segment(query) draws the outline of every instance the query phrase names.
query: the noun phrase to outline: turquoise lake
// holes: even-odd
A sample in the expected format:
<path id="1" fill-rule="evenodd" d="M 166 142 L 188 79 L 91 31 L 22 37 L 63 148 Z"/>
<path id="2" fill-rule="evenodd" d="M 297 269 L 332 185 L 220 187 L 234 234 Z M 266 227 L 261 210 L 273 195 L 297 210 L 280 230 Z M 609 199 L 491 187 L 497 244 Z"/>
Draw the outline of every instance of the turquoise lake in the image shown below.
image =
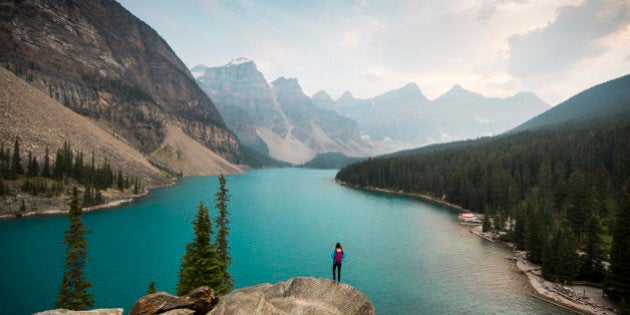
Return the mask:
<path id="1" fill-rule="evenodd" d="M 266 169 L 226 177 L 231 196 L 229 205 L 231 234 L 229 238 L 233 263 L 230 270 L 237 288 L 268 282 L 274 283 L 298 276 L 331 278 L 331 251 L 336 242 L 341 242 L 346 251 L 347 259 L 342 268 L 342 280 L 368 295 L 379 314 L 555 314 L 563 311 L 533 297 L 525 279 L 505 257 L 512 255 L 507 249 L 474 236 L 467 227 L 457 224 L 457 213 L 448 208 L 406 197 L 360 191 L 338 185 L 334 182 L 335 170 Z M 193 237 L 191 222 L 201 201 L 210 206 L 212 217 L 216 215 L 213 198 L 218 186 L 216 177 L 185 178 L 174 186 L 156 190 L 132 203 L 108 210 L 85 213 L 83 221 L 91 232 L 88 236 L 89 248 L 86 278 L 93 283 L 92 292 L 98 308 L 123 307 L 127 313 L 138 298 L 144 295 L 152 279 L 158 290 L 174 293 L 178 277 L 179 264 L 186 245 Z M 61 243 L 69 221 L 64 215 L 0 220 L 0 314 L 27 314 L 53 308 L 61 279 L 64 247 Z"/>

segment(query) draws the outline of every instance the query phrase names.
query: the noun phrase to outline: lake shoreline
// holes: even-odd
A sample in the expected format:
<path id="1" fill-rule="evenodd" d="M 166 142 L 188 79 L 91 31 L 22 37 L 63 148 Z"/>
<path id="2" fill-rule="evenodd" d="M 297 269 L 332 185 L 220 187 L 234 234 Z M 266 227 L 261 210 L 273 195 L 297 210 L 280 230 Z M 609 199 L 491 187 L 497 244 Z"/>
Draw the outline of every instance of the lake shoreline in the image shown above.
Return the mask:
<path id="1" fill-rule="evenodd" d="M 510 258 L 506 258 L 513 261 L 516 268 L 528 278 L 529 287 L 535 292 L 531 295 L 550 304 L 575 312 L 600 315 L 607 314 L 616 314 L 615 308 L 610 305 L 602 305 L 595 301 L 589 297 L 579 297 L 575 292 L 573 288 L 568 288 L 556 283 L 544 280 L 540 274 L 540 267 L 532 264 L 525 258 L 525 252 L 520 252 L 515 250 L 513 244 L 504 242 L 499 242 L 504 246 L 513 250 L 515 256 Z M 391 194 L 415 198 L 426 201 L 445 206 L 463 213 L 474 213 L 473 211 L 432 196 L 415 193 L 409 193 L 373 187 L 362 187 L 335 180 L 338 184 L 355 189 Z M 481 232 L 482 226 L 470 228 L 470 232 L 488 241 L 495 243 L 497 239 Z"/>
<path id="2" fill-rule="evenodd" d="M 52 209 L 47 210 L 37 211 L 32 211 L 19 214 L 4 214 L 0 215 L 0 220 L 5 219 L 15 219 L 23 217 L 50 216 L 63 215 L 67 214 L 70 210 Z M 89 212 L 101 210 L 105 210 L 123 205 L 132 202 L 137 198 L 144 196 L 148 194 L 148 192 L 131 197 L 120 199 L 113 200 L 107 203 L 99 205 L 87 207 L 82 208 L 83 212 Z"/>
<path id="3" fill-rule="evenodd" d="M 362 190 L 398 195 L 415 198 L 430 202 L 444 206 L 458 211 L 462 213 L 476 213 L 472 211 L 455 204 L 450 203 L 442 199 L 428 195 L 416 193 L 408 193 L 401 190 L 398 191 L 369 186 L 367 187 L 363 187 L 355 185 L 350 184 L 346 182 L 335 180 L 338 184 L 355 189 Z"/>

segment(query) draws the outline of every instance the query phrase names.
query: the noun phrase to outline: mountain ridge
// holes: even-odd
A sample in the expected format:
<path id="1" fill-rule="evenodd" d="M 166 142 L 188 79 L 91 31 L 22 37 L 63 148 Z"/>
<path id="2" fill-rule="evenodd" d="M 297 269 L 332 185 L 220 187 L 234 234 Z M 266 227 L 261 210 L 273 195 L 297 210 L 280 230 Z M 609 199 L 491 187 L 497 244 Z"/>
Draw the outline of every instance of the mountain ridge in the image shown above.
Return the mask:
<path id="1" fill-rule="evenodd" d="M 605 118 L 628 119 L 630 103 L 630 74 L 629 74 L 599 84 L 589 88 L 573 96 L 561 103 L 507 132 L 512 133 L 532 129 L 543 128 L 548 125 L 573 122 L 575 123 Z M 593 104 L 604 104 L 597 107 Z"/>
<path id="2" fill-rule="evenodd" d="M 215 67 L 197 66 L 193 69 L 200 74 L 197 78 L 198 84 L 215 102 L 230 128 L 235 132 L 246 146 L 250 147 L 260 154 L 267 155 L 275 159 L 293 164 L 301 164 L 313 158 L 319 153 L 338 152 L 348 155 L 365 155 L 372 150 L 360 137 L 355 123 L 331 110 L 316 106 L 304 92 L 297 79 L 282 76 L 271 82 L 267 81 L 262 73 L 257 69 L 254 61 L 240 57 L 237 62 L 231 62 L 223 66 Z"/>
<path id="3" fill-rule="evenodd" d="M 427 99 L 415 83 L 409 83 L 402 87 L 386 92 L 369 99 L 355 99 L 348 90 L 338 99 L 332 103 L 328 100 L 320 98 L 313 98 L 314 102 L 323 107 L 331 109 L 356 121 L 363 136 L 369 139 L 374 146 L 380 149 L 381 153 L 387 153 L 435 143 L 477 138 L 502 133 L 550 107 L 532 92 L 522 92 L 506 98 L 493 98 L 469 91 L 457 84 L 434 100 Z"/>
<path id="4" fill-rule="evenodd" d="M 157 149 L 164 139 L 168 121 L 181 122 L 184 132 L 213 151 L 234 162 L 239 160 L 239 141 L 227 128 L 217 109 L 205 93 L 197 86 L 191 73 L 157 32 L 113 0 L 47 2 L 27 0 L 0 3 L 0 64 L 54 99 L 75 111 L 96 121 L 104 127 L 113 130 L 146 155 Z"/>

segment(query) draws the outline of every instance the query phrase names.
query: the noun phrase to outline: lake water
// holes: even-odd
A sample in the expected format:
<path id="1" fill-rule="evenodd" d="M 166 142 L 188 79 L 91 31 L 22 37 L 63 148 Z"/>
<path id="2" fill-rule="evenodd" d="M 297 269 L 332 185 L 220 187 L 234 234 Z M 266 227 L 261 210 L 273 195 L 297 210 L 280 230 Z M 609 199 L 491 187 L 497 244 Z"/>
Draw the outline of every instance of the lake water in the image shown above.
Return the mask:
<path id="1" fill-rule="evenodd" d="M 505 257 L 510 255 L 509 250 L 476 237 L 456 221 L 457 213 L 447 208 L 409 198 L 355 190 L 335 184 L 332 170 L 270 169 L 226 177 L 232 199 L 229 204 L 231 233 L 229 238 L 233 260 L 231 271 L 237 288 L 266 282 L 274 283 L 298 276 L 331 277 L 330 253 L 336 242 L 342 242 L 348 257 L 342 268 L 342 281 L 352 285 L 367 295 L 381 314 L 477 314 L 560 313 L 558 309 L 531 296 L 525 279 Z M 158 290 L 173 293 L 177 282 L 180 260 L 186 244 L 193 236 L 191 223 L 200 201 L 212 206 L 217 184 L 217 177 L 184 178 L 174 186 L 156 190 L 132 203 L 110 210 L 86 213 L 83 221 L 91 232 L 88 236 L 89 248 L 86 276 L 93 284 L 92 292 L 96 301 L 96 308 L 122 307 L 129 311 L 136 299 L 144 295 L 152 279 Z M 64 248 L 61 244 L 69 220 L 64 216 L 0 220 L 0 314 L 26 314 L 53 308 L 61 279 Z"/>

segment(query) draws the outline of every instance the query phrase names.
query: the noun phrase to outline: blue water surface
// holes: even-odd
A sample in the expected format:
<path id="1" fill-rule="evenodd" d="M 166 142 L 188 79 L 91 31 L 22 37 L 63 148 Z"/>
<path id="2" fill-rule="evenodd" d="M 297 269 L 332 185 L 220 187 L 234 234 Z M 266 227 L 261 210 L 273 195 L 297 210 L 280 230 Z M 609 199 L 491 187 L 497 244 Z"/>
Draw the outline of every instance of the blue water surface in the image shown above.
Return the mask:
<path id="1" fill-rule="evenodd" d="M 341 242 L 346 251 L 347 259 L 342 268 L 342 281 L 354 286 L 367 295 L 380 314 L 479 314 L 560 313 L 558 309 L 533 297 L 525 279 L 505 257 L 511 255 L 507 249 L 474 236 L 467 227 L 457 224 L 457 213 L 447 208 L 410 198 L 356 190 L 335 184 L 333 170 L 266 169 L 226 177 L 231 196 L 229 205 L 231 234 L 229 238 L 233 263 L 230 270 L 237 288 L 263 283 L 274 283 L 298 276 L 331 278 L 331 252 L 336 242 Z M 150 281 L 155 281 L 158 290 L 174 293 L 178 277 L 179 264 L 186 245 L 193 237 L 191 222 L 201 201 L 210 206 L 212 216 L 216 215 L 213 205 L 217 184 L 217 177 L 195 177 L 181 180 L 174 186 L 155 190 L 132 203 L 114 209 L 85 213 L 83 221 L 91 232 L 88 236 L 89 248 L 86 276 L 93 284 L 92 292 L 98 308 L 123 307 L 127 312 L 136 300 L 145 294 Z M 4 314 L 27 314 L 53 308 L 61 280 L 64 257 L 62 239 L 69 220 L 64 216 L 51 216 L 0 220 L 0 312 Z"/>

